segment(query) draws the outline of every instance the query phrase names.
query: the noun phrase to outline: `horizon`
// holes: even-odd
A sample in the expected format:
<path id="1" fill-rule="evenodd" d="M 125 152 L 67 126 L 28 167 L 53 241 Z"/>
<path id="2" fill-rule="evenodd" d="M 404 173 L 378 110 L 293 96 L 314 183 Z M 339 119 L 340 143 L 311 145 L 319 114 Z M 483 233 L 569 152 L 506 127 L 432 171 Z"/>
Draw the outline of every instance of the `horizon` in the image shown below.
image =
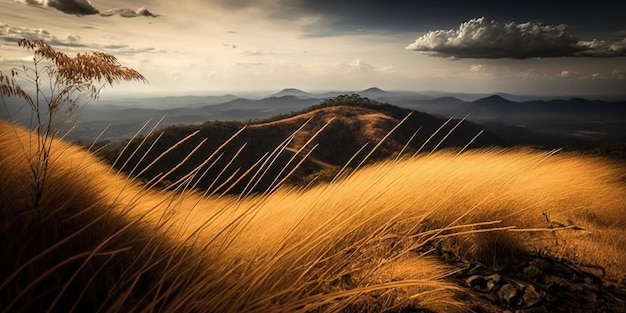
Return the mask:
<path id="1" fill-rule="evenodd" d="M 223 0 L 204 1 L 190 0 L 183 5 L 162 1 L 135 0 L 131 5 L 125 1 L 26 1 L 0 0 L 0 70 L 5 71 L 29 59 L 30 54 L 16 45 L 18 39 L 42 39 L 59 51 L 70 54 L 98 51 L 113 54 L 125 66 L 136 69 L 148 79 L 149 84 L 124 83 L 105 90 L 103 95 L 139 97 L 189 95 L 260 94 L 294 87 L 311 93 L 343 90 L 360 91 L 374 86 L 389 91 L 530 95 L 542 97 L 557 97 L 625 98 L 623 87 L 626 82 L 626 22 L 621 18 L 619 5 L 609 2 L 588 7 L 557 1 L 548 5 L 533 1 L 507 5 L 455 1 L 448 4 L 400 2 L 390 5 L 375 0 L 338 2 L 301 0 L 286 2 L 281 0 L 228 2 Z"/>
<path id="2" fill-rule="evenodd" d="M 334 89 L 336 90 L 326 89 L 309 90 L 304 88 L 288 87 L 279 89 L 251 90 L 225 91 L 227 90 L 166 92 L 156 93 L 116 93 L 114 94 L 110 93 L 102 94 L 97 102 L 114 100 L 129 99 L 148 99 L 194 97 L 226 97 L 231 96 L 241 99 L 259 100 L 268 98 L 290 96 L 288 95 L 278 95 L 286 91 L 303 92 L 315 98 L 332 98 L 334 94 L 356 94 L 365 92 L 371 89 L 378 89 L 383 92 L 391 94 L 396 93 L 405 93 L 435 99 L 449 97 L 457 98 L 467 102 L 475 101 L 477 99 L 499 96 L 508 100 L 519 102 L 516 98 L 528 98 L 529 101 L 536 100 L 547 100 L 560 99 L 564 100 L 577 99 L 583 99 L 591 101 L 597 100 L 611 102 L 621 102 L 626 101 L 626 93 L 613 95 L 567 94 L 562 93 L 546 94 L 535 94 L 513 93 L 499 91 L 489 92 L 464 92 L 437 90 L 417 90 L 395 89 L 385 89 L 375 86 L 358 89 L 348 90 Z"/>

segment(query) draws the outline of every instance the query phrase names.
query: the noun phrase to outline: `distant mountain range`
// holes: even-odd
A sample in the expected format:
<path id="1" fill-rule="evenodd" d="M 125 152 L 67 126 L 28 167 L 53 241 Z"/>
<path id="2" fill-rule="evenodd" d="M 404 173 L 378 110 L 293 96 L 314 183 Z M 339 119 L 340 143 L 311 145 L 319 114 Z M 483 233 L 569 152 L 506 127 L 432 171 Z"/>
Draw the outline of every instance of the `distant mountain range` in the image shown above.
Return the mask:
<path id="1" fill-rule="evenodd" d="M 605 144 L 626 142 L 626 101 L 589 100 L 581 98 L 547 98 L 498 94 L 492 95 L 453 93 L 420 93 L 405 91 L 386 91 L 376 87 L 354 92 L 344 91 L 312 93 L 293 88 L 285 89 L 260 99 L 242 98 L 235 95 L 211 96 L 160 97 L 106 100 L 85 106 L 81 114 L 81 122 L 69 138 L 88 142 L 92 140 L 108 125 L 112 124 L 102 138 L 115 141 L 132 136 L 147 119 L 159 120 L 163 118 L 161 125 L 198 124 L 208 121 L 223 120 L 245 122 L 255 121 L 300 111 L 343 94 L 354 94 L 374 100 L 443 117 L 464 117 L 492 131 L 512 144 L 537 145 L 551 148 L 566 145 L 583 148 L 587 148 Z M 0 107 L 0 116 L 11 117 L 26 124 L 30 119 L 30 112 L 10 98 L 7 105 L 9 112 Z"/>

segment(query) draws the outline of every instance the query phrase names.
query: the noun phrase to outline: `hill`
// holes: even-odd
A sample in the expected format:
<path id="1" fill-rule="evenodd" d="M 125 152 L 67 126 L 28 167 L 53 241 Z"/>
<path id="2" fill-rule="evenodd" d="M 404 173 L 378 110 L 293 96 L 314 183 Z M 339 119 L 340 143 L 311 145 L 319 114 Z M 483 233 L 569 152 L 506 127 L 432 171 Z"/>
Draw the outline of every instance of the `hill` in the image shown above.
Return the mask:
<path id="1" fill-rule="evenodd" d="M 275 97 L 292 96 L 302 98 L 314 98 L 314 95 L 311 94 L 302 90 L 293 88 L 286 88 L 270 96 L 271 97 Z"/>
<path id="2" fill-rule="evenodd" d="M 386 91 L 373 87 L 356 93 L 363 97 L 446 118 L 467 116 L 467 120 L 481 125 L 513 145 L 527 145 L 551 149 L 567 147 L 583 150 L 595 149 L 607 145 L 622 144 L 626 142 L 626 102 L 572 98 L 549 99 L 515 96 L 506 94 L 490 95 L 474 95 L 468 98 L 461 94 L 453 95 L 440 94 L 431 95 L 400 91 Z M 343 92 L 334 92 L 319 94 L 305 94 L 295 89 L 286 89 L 281 92 L 264 98 L 247 99 L 230 95 L 224 96 L 197 97 L 193 96 L 107 100 L 84 107 L 78 127 L 73 129 L 68 138 L 91 144 L 110 123 L 111 125 L 102 138 L 111 141 L 117 141 L 132 136 L 140 125 L 150 119 L 161 120 L 160 126 L 203 123 L 209 120 L 232 120 L 246 123 L 300 111 L 331 98 L 347 94 Z M 6 98 L 7 105 L 0 107 L 0 116 L 18 121 L 23 125 L 30 124 L 30 112 L 22 103 Z M 62 133 L 73 127 L 72 122 L 62 126 Z"/>
<path id="3" fill-rule="evenodd" d="M 189 172 L 184 184 L 172 191 L 152 190 L 115 171 L 83 149 L 54 139 L 46 169 L 47 183 L 40 194 L 35 194 L 28 147 L 37 140 L 26 130 L 2 121 L 0 125 L 0 300 L 0 308 L 7 312 L 362 312 L 502 312 L 509 309 L 524 312 L 625 312 L 626 290 L 623 279 L 626 268 L 626 220 L 615 217 L 624 216 L 626 193 L 623 178 L 624 168 L 606 160 L 572 154 L 557 154 L 526 150 L 473 150 L 459 155 L 452 151 L 368 166 L 334 183 L 305 190 L 284 188 L 258 196 L 203 195 L 190 190 L 203 173 L 198 171 Z M 229 183 L 242 179 L 254 185 L 255 177 L 245 179 L 239 171 Z M 271 158 L 257 169 L 257 177 L 270 167 Z"/>
<path id="4" fill-rule="evenodd" d="M 285 175 L 299 162 L 304 162 L 288 180 L 291 184 L 306 185 L 316 178 L 329 179 L 345 166 L 349 169 L 357 167 L 363 162 L 368 163 L 379 160 L 398 157 L 401 152 L 406 156 L 416 153 L 454 147 L 457 152 L 464 147 L 470 148 L 507 145 L 504 141 L 475 124 L 465 121 L 441 119 L 427 114 L 376 102 L 354 95 L 334 98 L 303 111 L 249 124 L 245 129 L 242 122 L 208 122 L 200 125 L 175 126 L 166 128 L 156 134 L 130 142 L 127 149 L 109 154 L 109 161 L 113 162 L 116 155 L 122 155 L 115 166 L 126 171 L 145 166 L 182 139 L 195 134 L 176 149 L 170 152 L 142 173 L 141 178 L 149 181 L 177 165 L 177 169 L 169 175 L 168 180 L 173 182 L 178 181 L 194 169 L 206 172 L 196 185 L 201 189 L 216 188 L 237 171 L 245 171 L 253 168 L 257 163 L 270 161 L 274 163 L 249 192 L 258 192 L 268 190 L 278 176 Z M 243 130 L 218 152 L 224 157 L 209 164 L 204 164 L 206 157 L 210 155 L 239 130 Z M 231 191 L 240 193 L 246 186 L 242 183 L 235 186 Z M 259 159 L 266 152 L 266 159 Z M 389 132 L 388 138 L 381 142 Z M 255 174 L 252 169 L 248 175 Z M 306 159 L 301 159 L 310 152 Z"/>
<path id="5" fill-rule="evenodd" d="M 390 94 L 380 88 L 374 87 L 372 87 L 367 89 L 357 92 L 357 94 L 363 97 L 371 98 L 373 99 L 382 98 L 389 95 Z"/>
<path id="6" fill-rule="evenodd" d="M 470 102 L 460 101 L 455 99 L 445 98 L 426 100 L 405 99 L 394 102 L 402 106 L 441 116 L 464 116 L 469 114 L 468 120 L 481 124 L 487 129 L 497 134 L 513 145 L 523 145 L 540 146 L 547 149 L 567 147 L 584 150 L 596 148 L 604 145 L 619 144 L 626 142 L 626 102 L 612 102 L 577 98 L 563 99 L 516 101 L 509 100 L 499 95 L 493 95 Z"/>

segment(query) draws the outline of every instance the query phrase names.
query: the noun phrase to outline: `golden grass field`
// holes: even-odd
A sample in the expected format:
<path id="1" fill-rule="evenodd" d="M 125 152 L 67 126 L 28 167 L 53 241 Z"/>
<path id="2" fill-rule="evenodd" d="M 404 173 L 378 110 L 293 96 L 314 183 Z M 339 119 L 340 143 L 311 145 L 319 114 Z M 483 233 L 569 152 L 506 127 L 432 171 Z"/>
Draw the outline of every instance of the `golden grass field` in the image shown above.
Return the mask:
<path id="1" fill-rule="evenodd" d="M 29 168 L 29 147 L 35 139 L 26 129 L 4 122 L 0 123 L 0 213 L 2 259 L 0 265 L 0 312 L 214 312 L 378 311 L 417 307 L 439 312 L 463 312 L 469 309 L 457 296 L 467 291 L 447 277 L 456 270 L 430 253 L 438 246 L 465 258 L 486 264 L 513 262 L 522 251 L 544 251 L 551 255 L 606 268 L 608 276 L 620 281 L 626 272 L 626 168 L 608 160 L 569 153 L 554 153 L 521 149 L 503 150 L 473 150 L 459 154 L 448 151 L 380 163 L 361 169 L 333 183 L 300 190 L 283 187 L 272 193 L 245 197 L 212 195 L 204 196 L 186 187 L 171 191 L 151 190 L 119 173 L 82 148 L 56 140 L 52 146 L 46 182 L 38 207 L 34 207 L 33 178 Z M 186 186 L 193 186 L 193 175 Z"/>

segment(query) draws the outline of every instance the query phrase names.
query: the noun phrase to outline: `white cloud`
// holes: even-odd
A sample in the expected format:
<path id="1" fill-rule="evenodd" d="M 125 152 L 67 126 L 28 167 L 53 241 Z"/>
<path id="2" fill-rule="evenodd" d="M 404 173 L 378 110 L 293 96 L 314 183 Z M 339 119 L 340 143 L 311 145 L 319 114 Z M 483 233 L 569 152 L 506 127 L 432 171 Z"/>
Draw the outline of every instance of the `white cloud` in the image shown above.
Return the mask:
<path id="1" fill-rule="evenodd" d="M 596 79 L 600 78 L 599 76 L 594 74 L 599 74 L 597 73 L 589 73 L 584 71 L 562 70 L 561 72 L 556 74 L 557 78 L 561 78 L 565 79 L 574 80 L 572 79 L 581 80 Z"/>
<path id="2" fill-rule="evenodd" d="M 373 72 L 375 69 L 371 64 L 364 62 L 359 59 L 356 59 L 349 62 L 341 62 L 337 63 L 337 65 L 340 69 L 356 71 L 361 72 Z"/>
<path id="3" fill-rule="evenodd" d="M 142 7 L 136 10 L 135 10 L 124 8 L 116 8 L 108 10 L 100 14 L 102 16 L 108 16 L 119 15 L 119 16 L 128 18 L 141 16 L 152 17 L 156 17 L 159 15 L 156 15 L 147 10 L 145 7 Z"/>
<path id="4" fill-rule="evenodd" d="M 517 78 L 533 80 L 540 79 L 546 79 L 551 78 L 547 74 L 540 72 L 535 69 L 525 69 L 527 70 L 518 71 L 513 75 L 512 76 Z"/>
<path id="5" fill-rule="evenodd" d="M 81 38 L 78 35 L 68 34 L 64 37 L 59 37 L 51 35 L 48 31 L 42 28 L 33 28 L 17 26 L 12 26 L 6 23 L 0 22 L 0 40 L 7 42 L 16 42 L 21 39 L 34 40 L 42 40 L 51 45 L 78 47 L 84 47 L 85 45 L 80 42 Z"/>
<path id="6" fill-rule="evenodd" d="M 622 55 L 626 54 L 626 38 L 623 39 L 623 40 L 615 42 L 609 46 L 609 49 L 616 52 L 617 54 L 621 54 Z"/>
<path id="7" fill-rule="evenodd" d="M 486 72 L 486 70 L 482 64 L 471 64 L 470 67 L 470 71 L 473 72 Z"/>
<path id="8" fill-rule="evenodd" d="M 616 69 L 612 71 L 611 71 L 610 75 L 613 79 L 618 80 L 626 80 L 626 70 L 620 70 Z"/>
<path id="9" fill-rule="evenodd" d="M 603 72 L 596 72 L 591 75 L 591 79 L 596 80 L 626 80 L 626 70 L 612 69 L 614 70 Z"/>
<path id="10" fill-rule="evenodd" d="M 94 50 L 98 50 L 116 55 L 133 55 L 147 53 L 165 53 L 168 51 L 162 50 L 158 50 L 152 47 L 134 47 L 124 44 L 111 44 L 107 45 L 93 44 L 86 44 L 80 36 L 73 34 L 67 34 L 63 37 L 55 36 L 48 31 L 42 28 L 33 28 L 18 26 L 13 26 L 6 23 L 0 22 L 0 42 L 4 42 L 17 43 L 20 39 L 35 40 L 41 40 L 52 46 L 83 48 L 89 48 Z"/>
<path id="11" fill-rule="evenodd" d="M 262 62 L 237 62 L 236 61 L 235 66 L 248 67 L 265 66 L 269 64 Z"/>
<path id="12" fill-rule="evenodd" d="M 245 56 L 263 56 L 276 55 L 276 53 L 272 52 L 261 51 L 259 50 L 253 49 L 255 50 L 245 50 L 241 53 Z"/>
<path id="13" fill-rule="evenodd" d="M 389 73 L 393 73 L 396 72 L 396 68 L 393 66 L 385 66 L 381 68 L 380 67 L 380 71 Z"/>
<path id="14" fill-rule="evenodd" d="M 140 48 L 134 48 L 127 45 L 111 45 L 107 46 L 102 47 L 98 46 L 94 47 L 100 50 L 105 50 L 109 53 L 116 55 L 133 55 L 147 53 L 166 53 L 166 50 L 158 50 L 152 47 Z"/>
<path id="15" fill-rule="evenodd" d="M 529 22 L 518 24 L 513 22 L 503 23 L 481 17 L 470 20 L 461 24 L 458 29 L 430 31 L 417 39 L 405 49 L 416 51 L 433 56 L 458 59 L 465 58 L 485 58 L 489 59 L 504 58 L 522 59 L 552 57 L 617 57 L 626 55 L 626 39 L 616 42 L 608 42 L 600 40 L 582 41 L 567 32 L 567 25 L 544 25 L 539 22 Z"/>

